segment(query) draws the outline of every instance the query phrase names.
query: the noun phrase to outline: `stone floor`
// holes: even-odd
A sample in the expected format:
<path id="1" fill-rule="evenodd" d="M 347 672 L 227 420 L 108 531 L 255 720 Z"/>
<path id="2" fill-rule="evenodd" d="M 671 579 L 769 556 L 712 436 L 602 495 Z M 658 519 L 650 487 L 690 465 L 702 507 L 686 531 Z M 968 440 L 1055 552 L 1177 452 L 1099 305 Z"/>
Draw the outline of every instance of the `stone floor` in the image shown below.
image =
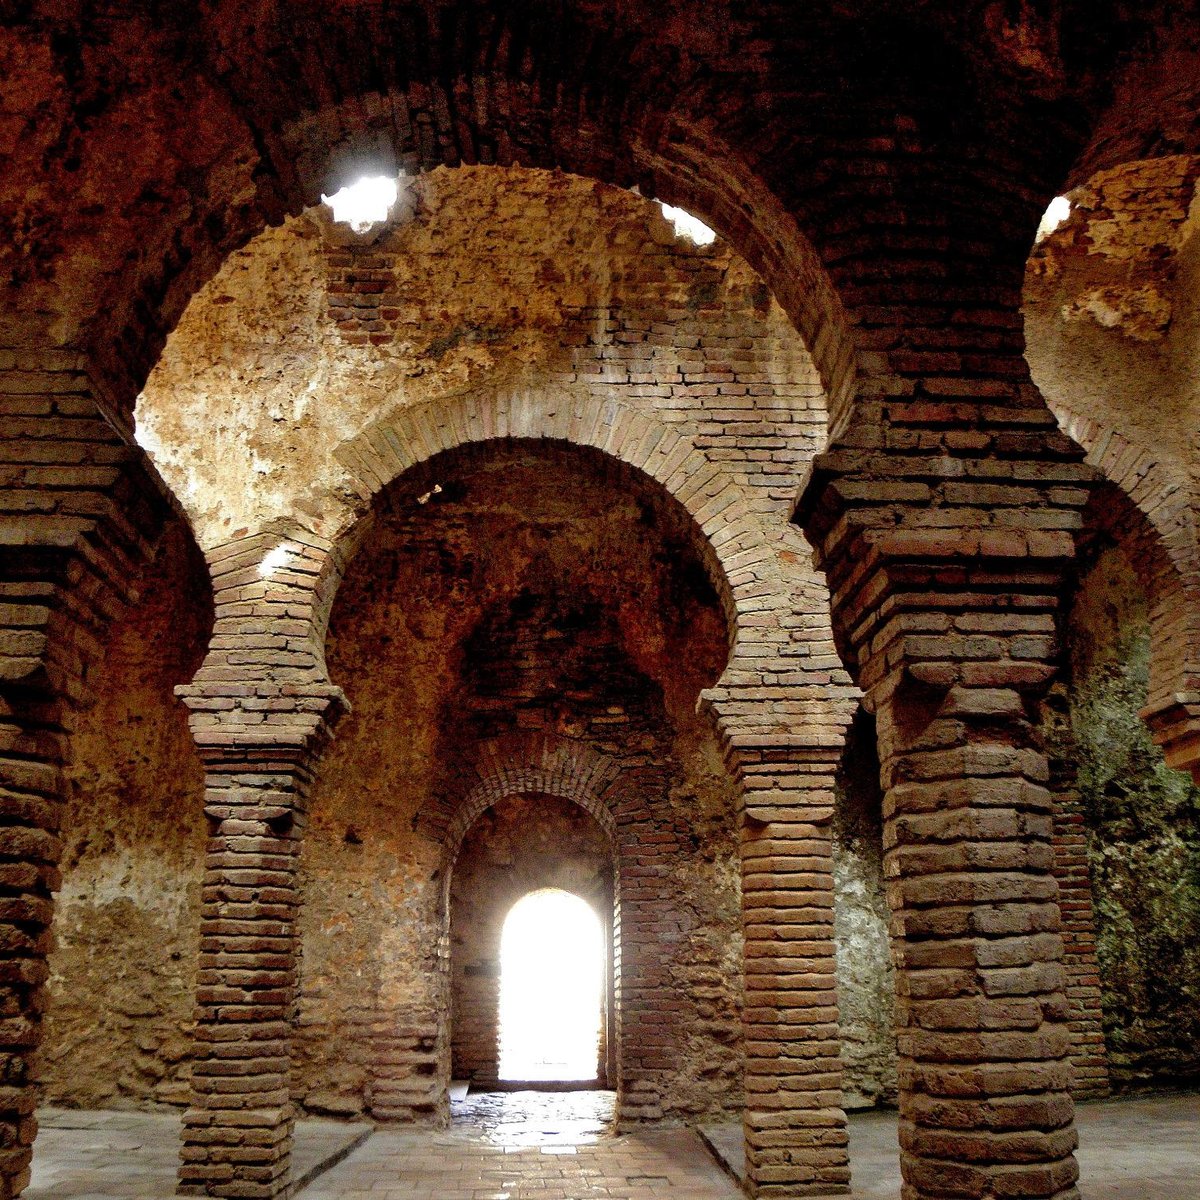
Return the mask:
<path id="1" fill-rule="evenodd" d="M 299 1194 L 303 1200 L 656 1200 L 736 1200 L 742 1194 L 696 1134 L 682 1129 L 611 1136 L 612 1092 L 532 1093 L 474 1095 L 454 1107 L 454 1123 L 444 1132 L 381 1129 L 366 1137 L 365 1127 L 302 1121 L 296 1134 L 299 1172 L 321 1171 Z M 25 1200 L 163 1200 L 172 1195 L 179 1120 L 173 1115 L 43 1110 L 32 1183 Z M 1186 1094 L 1088 1104 L 1079 1107 L 1081 1190 L 1086 1200 L 1197 1200 L 1200 1196 L 1200 1095 Z M 856 1200 L 895 1200 L 899 1193 L 894 1114 L 869 1114 L 851 1118 L 851 1146 Z M 740 1167 L 738 1128 L 724 1125 L 704 1131 Z"/>
<path id="2" fill-rule="evenodd" d="M 450 1133 L 457 1138 L 463 1136 L 489 1144 L 508 1147 L 593 1144 L 610 1133 L 615 1117 L 615 1091 L 590 1089 L 574 1091 L 519 1091 L 466 1093 L 462 1100 L 452 1100 Z"/>
<path id="3" fill-rule="evenodd" d="M 70 1110 L 43 1108 L 38 1112 L 39 1126 L 31 1182 L 22 1200 L 161 1200 L 174 1194 L 180 1142 L 180 1122 L 178 1114 L 99 1110 Z M 298 1189 L 340 1160 L 370 1135 L 371 1126 L 330 1121 L 308 1120 L 297 1122 L 292 1163 L 292 1177 Z"/>
<path id="4" fill-rule="evenodd" d="M 567 1092 L 518 1092 L 474 1094 L 453 1105 L 451 1128 L 439 1133 L 377 1132 L 366 1146 L 303 1193 L 303 1200 L 436 1200 L 651 1200 L 670 1195 L 679 1200 L 735 1200 L 742 1193 L 717 1165 L 697 1135 L 687 1130 L 661 1130 L 633 1136 L 612 1136 L 615 1093 L 595 1090 Z"/>
<path id="5" fill-rule="evenodd" d="M 1187 1093 L 1078 1104 L 1076 1111 L 1079 1139 L 1080 1192 L 1085 1200 L 1200 1200 L 1200 1094 Z M 868 1112 L 850 1116 L 851 1162 L 854 1188 L 852 1200 L 898 1200 L 900 1185 L 895 1112 Z M 712 1149 L 739 1179 L 745 1173 L 740 1126 L 736 1125 L 706 1127 L 702 1133 Z"/>

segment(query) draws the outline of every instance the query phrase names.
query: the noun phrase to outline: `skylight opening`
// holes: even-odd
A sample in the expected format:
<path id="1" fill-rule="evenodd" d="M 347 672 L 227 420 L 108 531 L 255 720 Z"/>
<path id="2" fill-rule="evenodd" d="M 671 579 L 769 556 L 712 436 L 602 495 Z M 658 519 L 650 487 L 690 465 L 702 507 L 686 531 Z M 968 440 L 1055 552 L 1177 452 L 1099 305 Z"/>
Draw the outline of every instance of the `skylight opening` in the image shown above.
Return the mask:
<path id="1" fill-rule="evenodd" d="M 1048 237 L 1058 228 L 1069 219 L 1072 208 L 1071 201 L 1065 196 L 1056 196 L 1050 203 L 1042 217 L 1035 235 L 1035 244 L 1040 243 Z"/>
<path id="2" fill-rule="evenodd" d="M 379 176 L 366 176 L 330 195 L 322 195 L 322 201 L 331 208 L 335 222 L 348 224 L 355 233 L 367 232 L 373 225 L 386 221 L 398 195 L 398 181 L 395 177 Z"/>
<path id="3" fill-rule="evenodd" d="M 559 889 L 545 889 L 528 894 L 512 907 L 502 929 L 501 950 L 499 1078 L 506 1081 L 589 1081 L 597 1078 L 605 971 L 604 933 L 597 915 L 583 899 Z"/>
<path id="4" fill-rule="evenodd" d="M 708 246 L 716 240 L 717 233 L 697 218 L 683 209 L 671 206 L 659 201 L 660 207 L 664 216 L 673 226 L 677 237 L 684 237 L 700 247 Z"/>

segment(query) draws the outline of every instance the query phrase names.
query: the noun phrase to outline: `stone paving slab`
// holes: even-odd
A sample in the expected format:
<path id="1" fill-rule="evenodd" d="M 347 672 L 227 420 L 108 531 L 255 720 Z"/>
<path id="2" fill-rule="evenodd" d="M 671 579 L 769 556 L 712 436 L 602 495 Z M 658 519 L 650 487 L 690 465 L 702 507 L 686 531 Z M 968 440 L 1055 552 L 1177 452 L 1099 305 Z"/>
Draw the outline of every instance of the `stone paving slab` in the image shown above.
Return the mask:
<path id="1" fill-rule="evenodd" d="M 180 1144 L 180 1118 L 178 1114 L 101 1110 L 71 1110 L 44 1108 L 38 1112 L 39 1126 L 30 1185 L 22 1200 L 163 1200 L 174 1196 Z M 301 1187 L 347 1155 L 372 1132 L 369 1125 L 307 1120 L 297 1122 L 292 1165 L 293 1186 Z"/>
<path id="2" fill-rule="evenodd" d="M 1079 1136 L 1080 1191 L 1086 1200 L 1200 1200 L 1200 1095 L 1187 1093 L 1080 1103 L 1075 1111 Z M 895 1112 L 852 1113 L 849 1122 L 853 1194 L 840 1200 L 899 1200 L 900 1183 Z M 741 1125 L 730 1123 L 704 1127 L 703 1137 L 731 1174 L 744 1179 L 744 1160 Z"/>

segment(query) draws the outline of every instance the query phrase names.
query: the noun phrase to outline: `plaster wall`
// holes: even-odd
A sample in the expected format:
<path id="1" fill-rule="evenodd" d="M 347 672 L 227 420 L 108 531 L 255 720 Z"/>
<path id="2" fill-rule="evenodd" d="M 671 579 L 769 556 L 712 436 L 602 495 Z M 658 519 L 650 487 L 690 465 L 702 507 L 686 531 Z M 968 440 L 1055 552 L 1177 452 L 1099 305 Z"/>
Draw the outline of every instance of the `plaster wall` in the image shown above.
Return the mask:
<path id="1" fill-rule="evenodd" d="M 182 708 L 173 697 L 174 684 L 188 680 L 203 655 L 212 621 L 205 565 L 180 522 L 170 526 L 141 583 L 140 599 L 119 627 L 95 681 L 90 705 L 79 714 L 62 828 L 64 877 L 53 929 L 45 1039 L 37 1062 L 37 1075 L 47 1102 L 77 1106 L 178 1105 L 186 1102 L 199 935 L 198 913 L 206 833 L 202 809 L 203 775 Z"/>
<path id="2" fill-rule="evenodd" d="M 1194 157 L 1178 155 L 1103 171 L 1071 194 L 1071 217 L 1034 249 L 1027 267 L 1024 304 L 1027 356 L 1038 388 L 1068 428 L 1072 418 L 1084 418 L 1129 440 L 1192 485 L 1197 469 L 1195 361 L 1200 342 L 1194 287 L 1200 218 L 1196 187 L 1200 164 Z"/>

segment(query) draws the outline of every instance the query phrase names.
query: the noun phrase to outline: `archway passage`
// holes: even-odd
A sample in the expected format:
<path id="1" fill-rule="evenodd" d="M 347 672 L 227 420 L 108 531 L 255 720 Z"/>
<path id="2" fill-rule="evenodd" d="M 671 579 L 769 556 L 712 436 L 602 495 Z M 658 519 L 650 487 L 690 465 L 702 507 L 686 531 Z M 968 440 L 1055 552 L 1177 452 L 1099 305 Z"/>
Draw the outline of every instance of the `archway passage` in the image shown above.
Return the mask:
<path id="1" fill-rule="evenodd" d="M 739 1001 L 741 956 L 733 781 L 697 695 L 719 677 L 728 655 L 728 630 L 715 587 L 682 519 L 659 494 L 598 452 L 543 440 L 460 447 L 407 474 L 382 495 L 368 540 L 351 564 L 331 614 L 328 655 L 332 677 L 345 682 L 352 707 L 326 757 L 314 796 L 305 852 L 313 874 L 337 872 L 345 886 L 305 899 L 302 1029 L 292 1070 L 304 1095 L 358 1104 L 378 1120 L 408 1120 L 437 1110 L 447 1080 L 470 1080 L 473 1094 L 496 1082 L 500 929 L 511 906 L 531 891 L 555 886 L 583 897 L 613 926 L 614 964 L 604 1079 L 622 1093 L 622 1119 L 637 1122 L 740 1110 L 742 1063 Z M 580 773 L 571 778 L 531 768 L 548 762 L 529 748 L 554 743 Z M 486 807 L 474 808 L 484 749 L 500 763 Z M 400 1025 L 423 1041 L 389 1057 L 379 1046 Z M 474 815 L 456 855 L 446 860 L 461 808 Z M 444 935 L 448 900 L 447 979 L 427 953 Z M 389 861 L 414 861 L 420 870 L 386 875 Z M 427 1072 L 417 1079 L 409 1056 L 418 1053 Z"/>
<path id="2" fill-rule="evenodd" d="M 496 800 L 471 824 L 451 870 L 448 899 L 450 942 L 450 1070 L 452 1079 L 469 1084 L 475 1098 L 496 1087 L 501 1081 L 500 1046 L 503 1027 L 501 991 L 505 970 L 504 946 L 507 921 L 531 897 L 549 894 L 584 904 L 588 921 L 599 917 L 602 927 L 600 946 L 586 961 L 602 966 L 604 995 L 593 994 L 582 1023 L 588 1047 L 573 1079 L 592 1085 L 617 1086 L 615 969 L 609 969 L 609 947 L 619 944 L 619 911 L 615 901 L 615 848 L 610 835 L 580 803 L 549 794 L 515 794 Z M 517 1083 L 566 1079 L 566 1075 L 541 1072 L 515 1075 Z M 564 958 L 562 949 L 548 947 L 550 973 Z M 518 1019 L 528 1004 L 518 1003 Z M 534 980 L 536 993 L 547 991 Z M 557 1019 L 553 1011 L 544 1024 Z"/>
<path id="3" fill-rule="evenodd" d="M 547 888 L 528 894 L 509 911 L 501 938 L 499 1073 L 503 1082 L 578 1082 L 598 1079 L 604 1004 L 605 940 L 602 924 L 586 901 L 561 889 Z"/>

